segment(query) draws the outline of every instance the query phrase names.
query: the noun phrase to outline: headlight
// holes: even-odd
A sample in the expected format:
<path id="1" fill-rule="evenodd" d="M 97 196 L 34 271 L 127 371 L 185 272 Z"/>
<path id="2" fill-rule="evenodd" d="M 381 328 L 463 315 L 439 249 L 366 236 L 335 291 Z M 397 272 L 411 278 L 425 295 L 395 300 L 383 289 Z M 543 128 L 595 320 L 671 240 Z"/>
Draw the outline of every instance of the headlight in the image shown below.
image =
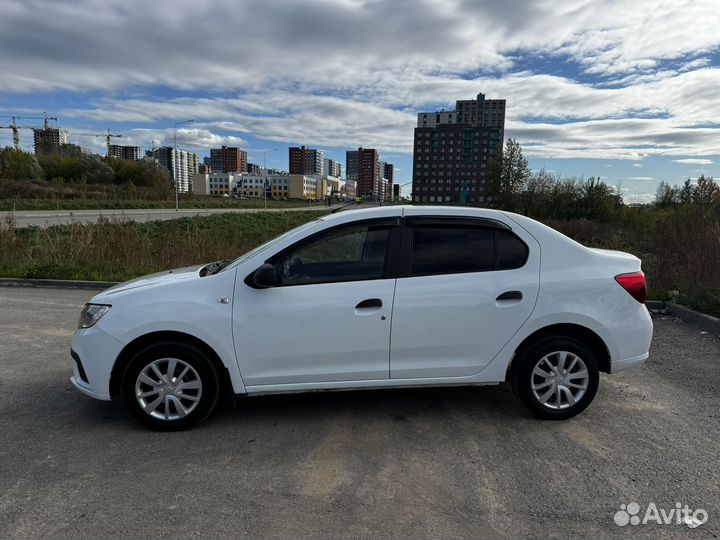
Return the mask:
<path id="1" fill-rule="evenodd" d="M 81 313 L 78 324 L 78 328 L 82 329 L 91 327 L 108 312 L 111 306 L 107 305 L 93 304 L 86 304 Z"/>

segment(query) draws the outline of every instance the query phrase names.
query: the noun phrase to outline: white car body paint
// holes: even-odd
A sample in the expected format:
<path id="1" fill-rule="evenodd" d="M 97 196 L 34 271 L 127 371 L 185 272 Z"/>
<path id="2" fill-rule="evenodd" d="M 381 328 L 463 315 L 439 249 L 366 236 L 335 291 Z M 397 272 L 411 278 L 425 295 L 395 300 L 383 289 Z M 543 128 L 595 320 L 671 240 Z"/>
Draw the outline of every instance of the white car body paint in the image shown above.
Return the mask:
<path id="1" fill-rule="evenodd" d="M 122 349 L 138 338 L 154 332 L 178 332 L 195 337 L 211 348 L 225 367 L 235 394 L 260 394 L 318 390 L 437 385 L 497 384 L 504 381 L 515 351 L 528 336 L 553 324 L 571 324 L 585 327 L 601 337 L 609 353 L 612 373 L 636 366 L 647 358 L 652 334 L 652 322 L 645 306 L 638 302 L 613 279 L 615 275 L 640 271 L 640 260 L 629 254 L 584 247 L 550 228 L 523 216 L 489 209 L 394 206 L 334 213 L 289 233 L 239 259 L 217 274 L 200 277 L 198 266 L 150 275 L 115 286 L 95 296 L 90 302 L 113 306 L 93 327 L 76 330 L 71 346 L 82 362 L 88 382 L 82 381 L 74 361 L 71 381 L 80 391 L 97 399 L 110 399 L 110 376 Z M 401 218 L 414 215 L 488 218 L 505 223 L 530 248 L 525 266 L 510 270 L 257 289 L 247 285 L 244 279 L 275 254 L 316 232 L 354 221 L 379 218 Z M 497 295 L 507 290 L 522 290 L 521 301 L 495 302 Z M 355 304 L 368 298 L 382 299 L 382 308 L 358 311 Z"/>

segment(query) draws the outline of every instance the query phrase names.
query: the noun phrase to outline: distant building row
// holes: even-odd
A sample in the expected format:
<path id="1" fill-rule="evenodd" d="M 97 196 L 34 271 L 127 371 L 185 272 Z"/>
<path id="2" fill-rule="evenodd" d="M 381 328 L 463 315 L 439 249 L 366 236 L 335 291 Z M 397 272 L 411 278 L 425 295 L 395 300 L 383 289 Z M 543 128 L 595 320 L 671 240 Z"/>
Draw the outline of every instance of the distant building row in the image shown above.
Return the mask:
<path id="1" fill-rule="evenodd" d="M 210 150 L 210 156 L 201 163 L 198 154 L 165 146 L 145 152 L 145 158 L 154 160 L 169 170 L 173 182 L 179 192 L 203 192 L 207 194 L 224 194 L 217 190 L 207 189 L 193 190 L 194 175 L 225 175 L 224 178 L 241 178 L 243 174 L 256 176 L 269 173 L 257 165 L 248 162 L 247 152 L 237 147 L 224 146 Z M 399 195 L 399 189 L 393 189 L 394 166 L 381 160 L 376 149 L 359 148 L 346 153 L 346 179 L 352 187 L 353 196 L 383 200 L 391 200 Z M 330 188 L 338 191 L 342 174 L 342 164 L 338 161 L 326 158 L 322 150 L 302 146 L 289 148 L 289 175 L 295 177 L 319 178 L 328 180 Z M 37 154 L 79 155 L 81 151 L 79 146 L 67 143 L 67 132 L 55 128 L 35 129 L 35 149 Z M 139 160 L 143 157 L 142 147 L 108 144 L 108 156 L 116 159 Z M 306 190 L 294 190 L 292 198 L 322 198 L 325 191 L 321 185 L 319 189 L 313 187 Z M 308 179 L 305 184 L 313 184 Z"/>
<path id="2" fill-rule="evenodd" d="M 193 179 L 193 194 L 200 195 L 236 196 L 251 198 L 271 198 L 313 200 L 323 200 L 328 197 L 335 198 L 351 198 L 355 196 L 355 185 L 339 178 L 327 176 L 280 173 L 262 169 L 256 173 L 241 172 L 237 173 L 200 173 L 195 175 Z"/>

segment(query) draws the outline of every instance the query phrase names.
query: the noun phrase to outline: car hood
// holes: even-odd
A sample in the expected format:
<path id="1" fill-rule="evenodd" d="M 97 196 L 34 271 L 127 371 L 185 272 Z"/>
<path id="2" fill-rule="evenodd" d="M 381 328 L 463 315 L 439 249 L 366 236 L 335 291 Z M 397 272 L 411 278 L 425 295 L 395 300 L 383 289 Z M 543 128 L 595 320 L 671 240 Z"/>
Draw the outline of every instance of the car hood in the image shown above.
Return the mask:
<path id="1" fill-rule="evenodd" d="M 207 265 L 197 265 L 195 266 L 185 267 L 151 274 L 130 280 L 119 284 L 107 289 L 95 297 L 93 300 L 99 303 L 103 299 L 110 301 L 114 297 L 125 294 L 129 292 L 152 287 L 163 286 L 195 279 L 201 279 L 199 273 L 200 269 Z"/>

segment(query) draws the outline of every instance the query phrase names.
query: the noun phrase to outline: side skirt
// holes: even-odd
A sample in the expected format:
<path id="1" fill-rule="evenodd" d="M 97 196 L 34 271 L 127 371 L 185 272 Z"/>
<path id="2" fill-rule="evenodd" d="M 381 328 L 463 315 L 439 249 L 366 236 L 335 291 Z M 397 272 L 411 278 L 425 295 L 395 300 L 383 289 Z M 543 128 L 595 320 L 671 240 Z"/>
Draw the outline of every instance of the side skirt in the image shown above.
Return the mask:
<path id="1" fill-rule="evenodd" d="M 453 381 L 432 382 L 426 380 L 422 382 L 415 380 L 405 380 L 390 379 L 386 380 L 350 381 L 342 381 L 311 383 L 299 383 L 275 385 L 267 385 L 245 386 L 246 394 L 240 395 L 252 396 L 276 394 L 347 391 L 410 388 L 479 386 L 492 386 L 500 384 L 505 381 L 481 382 L 475 382 L 465 381 L 461 382 Z"/>

